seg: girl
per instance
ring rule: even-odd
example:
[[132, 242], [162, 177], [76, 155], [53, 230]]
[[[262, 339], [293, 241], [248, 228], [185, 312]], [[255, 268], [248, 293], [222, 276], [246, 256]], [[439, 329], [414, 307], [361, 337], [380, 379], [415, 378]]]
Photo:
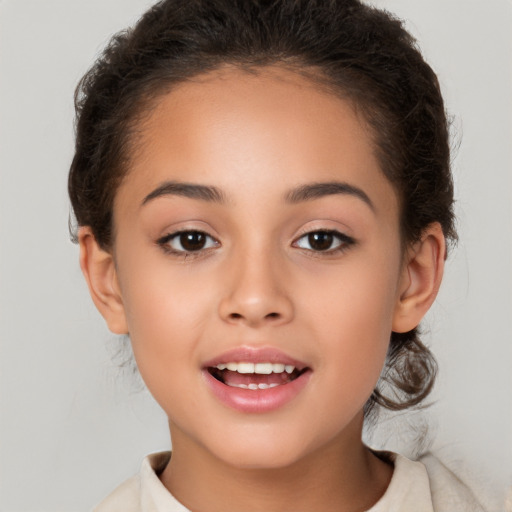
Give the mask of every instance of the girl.
[[431, 456], [417, 463], [392, 453], [370, 451], [361, 440], [363, 424], [379, 406], [398, 411], [420, 404], [431, 391], [435, 376], [435, 360], [418, 338], [417, 327], [435, 298], [441, 282], [447, 243], [455, 239], [447, 125], [437, 79], [399, 22], [387, 14], [353, 0], [197, 0], [189, 2], [170, 0], [157, 3], [131, 30], [117, 35], [77, 88], [77, 146], [69, 177], [69, 191], [77, 223], [81, 266], [94, 302], [113, 333], [129, 334], [138, 368], [150, 391], [168, 416], [173, 451], [147, 457], [138, 475], [121, 486], [98, 507], [97, 511], [213, 511], [222, 510], [431, 511], [482, 510], [469, 490]]

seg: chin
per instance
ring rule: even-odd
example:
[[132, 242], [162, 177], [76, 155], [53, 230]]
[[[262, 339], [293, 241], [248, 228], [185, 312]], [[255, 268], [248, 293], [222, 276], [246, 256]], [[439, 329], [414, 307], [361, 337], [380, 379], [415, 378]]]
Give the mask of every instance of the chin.
[[256, 451], [252, 450], [243, 452], [231, 452], [228, 454], [224, 454], [225, 464], [244, 470], [276, 470], [285, 468], [290, 466], [297, 462], [301, 458], [297, 451], [292, 452], [280, 450], [267, 450], [263, 452], [260, 450]]
[[288, 467], [298, 462], [309, 454], [315, 448], [308, 445], [304, 440], [304, 436], [295, 435], [289, 432], [260, 435], [253, 433], [240, 436], [227, 436], [217, 449], [213, 449], [216, 456], [230, 466], [241, 469], [260, 470], [280, 469]]

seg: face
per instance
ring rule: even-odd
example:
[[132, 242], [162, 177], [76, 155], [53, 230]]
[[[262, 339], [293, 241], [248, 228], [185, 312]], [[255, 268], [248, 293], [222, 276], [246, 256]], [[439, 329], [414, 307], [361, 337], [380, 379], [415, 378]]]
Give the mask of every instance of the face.
[[122, 312], [141, 374], [152, 394], [168, 414], [174, 446], [192, 446], [224, 462], [243, 467], [282, 467], [333, 444], [351, 443], [359, 439], [364, 405], [375, 386], [384, 363], [402, 280], [398, 201], [395, 192], [379, 168], [367, 128], [348, 103], [321, 90], [303, 78], [276, 68], [250, 75], [234, 70], [218, 71], [182, 85], [163, 97], [143, 126], [128, 173], [117, 194], [114, 207], [116, 288], [122, 301]]

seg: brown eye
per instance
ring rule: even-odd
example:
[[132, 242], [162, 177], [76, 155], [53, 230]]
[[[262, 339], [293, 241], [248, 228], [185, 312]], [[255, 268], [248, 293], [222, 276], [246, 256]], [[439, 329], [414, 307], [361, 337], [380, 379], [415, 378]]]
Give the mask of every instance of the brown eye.
[[174, 253], [187, 253], [196, 252], [218, 246], [220, 244], [209, 235], [203, 232], [190, 230], [192, 231], [183, 231], [167, 235], [156, 242], [161, 246]]
[[179, 242], [184, 250], [189, 251], [196, 251], [204, 248], [206, 244], [207, 238], [205, 234], [201, 232], [187, 232], [179, 234]]
[[334, 238], [332, 233], [328, 232], [323, 232], [316, 232], [308, 234], [308, 241], [309, 245], [313, 250], [320, 251], [325, 251], [331, 249]]
[[352, 238], [337, 231], [329, 230], [321, 230], [317, 231], [313, 231], [304, 235], [297, 240], [294, 245], [300, 248], [315, 252], [328, 252], [332, 253], [344, 249], [355, 242]]

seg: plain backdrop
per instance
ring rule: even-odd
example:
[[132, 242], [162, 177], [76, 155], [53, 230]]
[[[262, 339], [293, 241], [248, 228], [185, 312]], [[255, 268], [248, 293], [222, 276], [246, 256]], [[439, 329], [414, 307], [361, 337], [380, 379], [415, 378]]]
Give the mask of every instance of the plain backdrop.
[[[124, 479], [135, 473], [144, 454], [169, 448], [166, 420], [147, 392], [137, 390], [137, 379], [112, 356], [122, 342], [109, 333], [91, 303], [78, 266], [78, 249], [69, 240], [67, 228], [69, 210], [65, 182], [73, 148], [73, 89], [112, 33], [134, 22], [150, 3], [146, 0], [4, 0], [0, 2], [0, 415], [0, 510], [12, 512], [87, 511]], [[387, 446], [409, 452], [418, 426], [429, 420], [433, 448], [445, 462], [467, 478], [490, 510], [500, 510], [499, 494], [512, 483], [512, 252], [511, 248], [512, 78], [512, 3], [508, 0], [374, 0], [404, 19], [440, 78], [448, 109], [454, 120], [454, 169], [461, 243], [450, 257], [441, 294], [425, 323], [426, 337], [439, 359], [440, 375], [434, 396], [435, 404], [427, 411], [386, 420], [369, 437], [375, 446]]]

